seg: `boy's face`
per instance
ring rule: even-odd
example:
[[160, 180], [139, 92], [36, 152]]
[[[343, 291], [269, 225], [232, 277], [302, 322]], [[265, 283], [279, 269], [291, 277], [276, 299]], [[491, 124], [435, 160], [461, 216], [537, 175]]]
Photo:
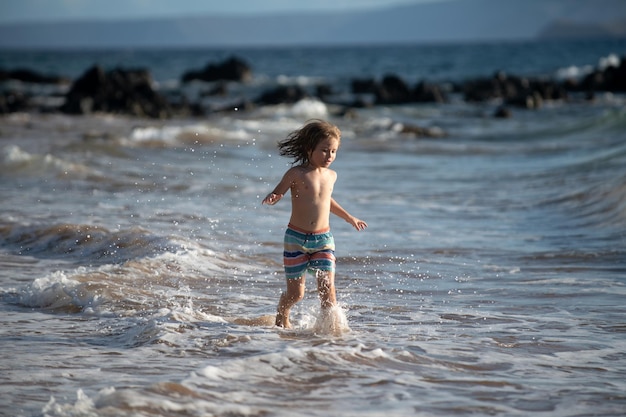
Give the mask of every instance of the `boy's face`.
[[326, 138], [319, 142], [315, 148], [309, 152], [309, 163], [314, 167], [321, 167], [328, 168], [335, 159], [340, 143], [339, 139], [334, 137], [329, 137], [331, 138]]

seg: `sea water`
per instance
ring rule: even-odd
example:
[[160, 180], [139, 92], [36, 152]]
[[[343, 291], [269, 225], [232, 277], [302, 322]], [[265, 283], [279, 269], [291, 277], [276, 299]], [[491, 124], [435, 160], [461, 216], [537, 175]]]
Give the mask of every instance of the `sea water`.
[[[537, 111], [514, 110], [512, 119], [492, 118], [496, 103], [468, 104], [455, 97], [449, 103], [377, 107], [357, 110], [352, 118], [336, 117], [332, 107], [311, 98], [294, 104], [212, 114], [204, 118], [156, 121], [108, 115], [10, 114], [0, 120], [0, 414], [10, 416], [441, 416], [460, 415], [619, 416], [626, 407], [626, 113], [621, 95], [600, 94], [595, 101], [550, 102]], [[330, 219], [337, 246], [337, 307], [330, 318], [321, 316], [313, 276], [308, 278], [305, 299], [293, 308], [291, 331], [271, 325], [283, 284], [282, 239], [290, 208], [287, 200], [270, 207], [259, 204], [291, 162], [277, 154], [276, 142], [314, 116], [331, 120], [342, 129], [342, 144], [332, 168], [339, 173], [333, 196], [341, 205], [370, 226], [360, 233], [337, 217]], [[488, 74], [505, 67], [536, 74], [580, 73], [614, 54], [623, 54], [623, 42], [590, 45], [514, 44], [520, 51], [507, 61], [507, 45], [466, 48], [459, 46], [386, 48], [303, 49], [299, 59], [286, 59], [280, 50], [238, 51], [259, 65], [251, 89], [286, 82], [329, 81], [340, 88], [352, 77], [396, 67], [405, 76], [451, 79]], [[62, 54], [4, 52], [2, 56], [60, 70], [66, 62], [84, 62], [74, 77], [97, 59], [115, 65], [120, 56], [152, 56], [150, 51], [68, 52]], [[178, 70], [191, 68], [215, 51], [164, 51], [151, 65], [159, 84], [173, 83]], [[437, 127], [447, 134], [440, 139], [417, 138], [401, 132], [403, 123]], [[480, 62], [480, 71], [463, 63]]]

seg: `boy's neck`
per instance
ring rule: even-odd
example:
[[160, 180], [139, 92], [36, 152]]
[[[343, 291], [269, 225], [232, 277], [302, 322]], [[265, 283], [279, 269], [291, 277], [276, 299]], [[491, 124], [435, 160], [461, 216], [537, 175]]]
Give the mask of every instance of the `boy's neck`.
[[320, 171], [320, 172], [329, 168], [322, 166], [314, 166], [309, 162], [305, 164], [302, 164], [301, 166], [302, 168], [309, 171], [315, 171], [315, 170]]

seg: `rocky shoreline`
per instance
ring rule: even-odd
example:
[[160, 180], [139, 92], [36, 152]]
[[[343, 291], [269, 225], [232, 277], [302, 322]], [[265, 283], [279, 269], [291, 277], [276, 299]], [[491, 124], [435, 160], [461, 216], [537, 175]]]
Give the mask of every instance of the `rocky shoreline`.
[[[208, 108], [199, 101], [193, 103], [183, 94], [167, 95], [155, 88], [149, 69], [126, 69], [118, 68], [106, 71], [96, 64], [74, 80], [55, 75], [43, 74], [30, 69], [0, 70], [0, 86], [15, 81], [26, 84], [69, 86], [66, 93], [56, 97], [60, 105], [43, 104], [41, 98], [17, 89], [2, 87], [0, 98], [0, 114], [19, 112], [61, 113], [79, 115], [95, 113], [106, 113], [158, 119], [177, 117], [199, 117], [215, 112], [248, 110], [260, 106], [293, 103], [306, 98], [315, 98], [325, 103], [337, 106], [342, 114], [348, 114], [351, 109], [384, 105], [396, 105], [416, 103], [447, 103], [451, 94], [459, 95], [467, 102], [500, 102], [493, 117], [511, 117], [510, 108], [539, 109], [547, 101], [568, 101], [574, 95], [590, 100], [599, 92], [626, 93], [626, 57], [622, 57], [618, 64], [596, 69], [580, 79], [571, 78], [562, 81], [542, 78], [533, 78], [497, 72], [491, 76], [444, 84], [432, 83], [424, 80], [412, 85], [397, 75], [389, 74], [380, 79], [351, 79], [351, 100], [337, 100], [331, 85], [319, 84], [311, 91], [297, 85], [285, 85], [268, 89], [254, 97], [248, 97], [237, 103]], [[228, 83], [248, 83], [253, 77], [252, 67], [241, 58], [231, 57], [222, 62], [208, 63], [205, 68], [188, 70], [181, 77], [181, 86], [193, 82], [211, 83], [214, 87], [205, 94], [228, 96]]]

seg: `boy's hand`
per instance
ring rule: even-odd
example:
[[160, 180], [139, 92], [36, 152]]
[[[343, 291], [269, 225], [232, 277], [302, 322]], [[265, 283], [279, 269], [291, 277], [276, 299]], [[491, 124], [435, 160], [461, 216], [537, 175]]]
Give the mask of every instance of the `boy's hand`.
[[271, 193], [267, 195], [262, 202], [262, 204], [266, 204], [273, 205], [277, 203], [283, 196], [283, 194], [282, 194]]
[[351, 217], [349, 221], [349, 223], [353, 225], [358, 231], [361, 231], [368, 227], [366, 222], [354, 217]]

